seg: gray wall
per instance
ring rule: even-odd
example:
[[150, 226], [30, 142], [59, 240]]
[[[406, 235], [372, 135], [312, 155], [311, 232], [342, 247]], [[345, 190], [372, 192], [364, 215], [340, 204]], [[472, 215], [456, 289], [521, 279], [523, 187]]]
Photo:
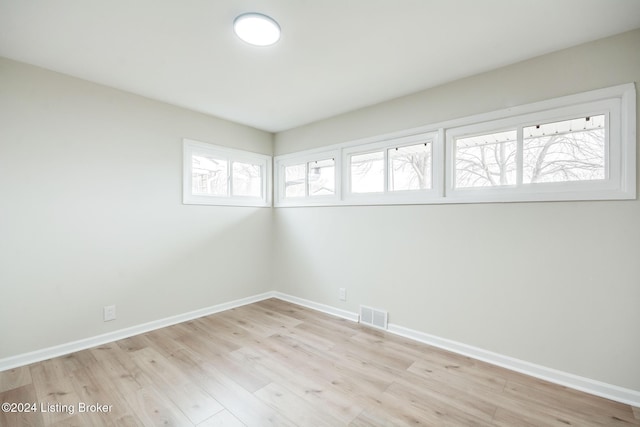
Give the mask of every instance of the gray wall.
[[[625, 201], [305, 208], [276, 208], [276, 289], [304, 298], [356, 312], [360, 304], [387, 309], [392, 323], [556, 369], [640, 391], [640, 201]], [[640, 31], [634, 31], [523, 62], [385, 103], [277, 134], [275, 141], [275, 154], [284, 154], [561, 96], [640, 80]], [[338, 287], [347, 287], [348, 302], [338, 302]]]
[[[273, 153], [271, 134], [8, 60], [0, 60], [0, 358], [49, 347], [271, 290], [271, 209], [182, 205], [182, 137], [269, 154]], [[102, 322], [102, 306], [116, 304], [118, 320]]]

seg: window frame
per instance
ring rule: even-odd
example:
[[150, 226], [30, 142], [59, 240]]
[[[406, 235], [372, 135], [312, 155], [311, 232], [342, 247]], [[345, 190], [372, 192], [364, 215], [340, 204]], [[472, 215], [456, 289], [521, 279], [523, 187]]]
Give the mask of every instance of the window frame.
[[[340, 171], [341, 165], [340, 150], [310, 150], [299, 155], [287, 156], [279, 156], [274, 159], [274, 179], [276, 183], [274, 198], [274, 206], [312, 206], [333, 205], [338, 204], [341, 196], [341, 175]], [[309, 163], [316, 161], [328, 160], [329, 159], [334, 159], [334, 194], [309, 196]], [[285, 168], [291, 166], [299, 165], [304, 164], [305, 168], [304, 181], [305, 195], [300, 197], [285, 197], [286, 183]]]
[[[207, 143], [190, 139], [183, 139], [183, 204], [188, 205], [239, 206], [256, 207], [271, 207], [271, 197], [272, 157], [267, 155]], [[196, 153], [227, 161], [227, 196], [194, 194], [192, 190], [192, 158]], [[233, 166], [234, 162], [259, 165], [261, 169], [261, 197], [233, 195]]]

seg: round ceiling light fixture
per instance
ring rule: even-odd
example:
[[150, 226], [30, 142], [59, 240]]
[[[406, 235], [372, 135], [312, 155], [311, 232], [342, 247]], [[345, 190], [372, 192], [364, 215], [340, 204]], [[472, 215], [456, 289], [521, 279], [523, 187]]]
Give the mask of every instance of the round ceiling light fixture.
[[235, 33], [239, 38], [248, 43], [255, 46], [269, 46], [275, 44], [280, 38], [281, 30], [277, 22], [270, 17], [259, 13], [244, 13], [235, 18], [233, 25]]

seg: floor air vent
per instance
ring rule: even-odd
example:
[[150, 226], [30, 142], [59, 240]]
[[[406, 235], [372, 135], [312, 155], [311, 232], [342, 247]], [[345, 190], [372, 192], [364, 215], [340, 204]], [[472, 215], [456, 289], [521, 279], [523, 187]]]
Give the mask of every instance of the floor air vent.
[[360, 306], [360, 323], [362, 323], [376, 328], [383, 329], [387, 330], [387, 319], [388, 315], [387, 311], [385, 311], [364, 306]]

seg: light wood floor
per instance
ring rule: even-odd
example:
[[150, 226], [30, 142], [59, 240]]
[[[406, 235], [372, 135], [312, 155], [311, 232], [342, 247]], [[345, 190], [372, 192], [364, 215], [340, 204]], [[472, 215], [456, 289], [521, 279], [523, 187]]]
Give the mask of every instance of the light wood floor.
[[[640, 425], [640, 411], [636, 408], [599, 398], [519, 374], [278, 300], [271, 299], [65, 356], [0, 373], [0, 402], [36, 402], [36, 413], [0, 413], [0, 426], [269, 426], [397, 426], [410, 425], [591, 426]], [[79, 413], [80, 403], [111, 405], [108, 413]]]

